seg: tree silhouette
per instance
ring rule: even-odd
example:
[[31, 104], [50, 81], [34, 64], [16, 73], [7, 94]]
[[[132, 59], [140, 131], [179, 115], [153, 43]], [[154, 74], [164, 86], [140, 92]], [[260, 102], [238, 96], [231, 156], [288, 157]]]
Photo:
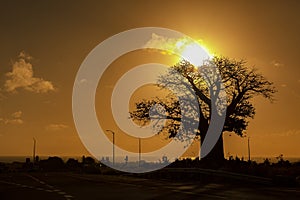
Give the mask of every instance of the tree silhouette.
[[[191, 88], [196, 96], [199, 104], [199, 116], [197, 116], [197, 122], [199, 122], [198, 129], [188, 131], [195, 131], [200, 138], [202, 144], [207, 133], [212, 115], [212, 104], [219, 105], [219, 112], [226, 112], [225, 121], [223, 128], [222, 133], [226, 131], [235, 133], [240, 136], [243, 136], [249, 122], [249, 119], [254, 117], [255, 113], [255, 109], [251, 101], [256, 96], [260, 95], [271, 101], [273, 100], [273, 95], [276, 91], [272, 82], [269, 81], [254, 68], [246, 66], [246, 62], [242, 60], [236, 60], [223, 57], [214, 57], [212, 60], [208, 61], [201, 67], [197, 68], [187, 61], [182, 61], [171, 67], [167, 74], [159, 77], [158, 86], [162, 88], [174, 88], [189, 83], [191, 87], [184, 87], [187, 89]], [[130, 113], [131, 118], [145, 124], [149, 122], [151, 116], [151, 120], [155, 115], [158, 121], [160, 118], [158, 114], [151, 114], [151, 108], [155, 105], [161, 105], [164, 109], [167, 121], [163, 127], [158, 127], [158, 133], [164, 132], [168, 132], [170, 139], [174, 137], [179, 139], [184, 140], [186, 136], [177, 134], [180, 127], [180, 123], [183, 121], [182, 110], [180, 107], [179, 100], [170, 93], [166, 99], [157, 98], [150, 100], [143, 100], [137, 103], [135, 110]], [[221, 135], [213, 149], [205, 158], [208, 160], [221, 161], [224, 159], [223, 144], [223, 139]], [[213, 98], [219, 95], [223, 89], [226, 93], [226, 108], [222, 107], [218, 98]], [[183, 77], [185, 81], [183, 81], [174, 76], [175, 73], [179, 73]], [[217, 70], [212, 72], [212, 65]], [[195, 109], [192, 104], [188, 109]], [[220, 82], [223, 82], [223, 88], [221, 88]], [[223, 80], [217, 80], [219, 77]], [[184, 120], [189, 121], [189, 118]]]

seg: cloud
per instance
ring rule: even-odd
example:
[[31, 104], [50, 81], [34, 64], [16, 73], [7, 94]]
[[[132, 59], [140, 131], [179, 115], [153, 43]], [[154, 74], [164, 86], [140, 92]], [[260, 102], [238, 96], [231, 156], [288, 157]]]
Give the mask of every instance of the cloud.
[[33, 58], [33, 57], [23, 51], [22, 51], [19, 53], [19, 57], [22, 58], [29, 60], [32, 60]]
[[12, 125], [20, 125], [24, 123], [23, 119], [22, 118], [22, 113], [23, 115], [22, 111], [19, 111], [12, 113], [10, 117], [6, 118], [0, 118], [0, 123], [7, 125], [11, 124]]
[[172, 54], [178, 55], [179, 56], [184, 59], [189, 61], [191, 63], [196, 66], [201, 66], [206, 60], [211, 58], [213, 56], [209, 54], [208, 50], [204, 48], [205, 47], [199, 43], [201, 43], [200, 41], [192, 40], [193, 39], [187, 37], [175, 38], [170, 38], [153, 33], [150, 40], [144, 45], [144, 48], [150, 48], [163, 50], [162, 53], [171, 55]]
[[55, 89], [52, 83], [41, 78], [34, 77], [33, 68], [31, 63], [32, 57], [28, 55], [24, 52], [21, 52], [18, 57], [18, 60], [13, 63], [12, 67], [12, 71], [7, 73], [6, 74], [7, 79], [4, 86], [6, 91], [9, 92], [16, 92], [17, 88], [21, 88], [31, 92], [40, 93], [46, 93], [50, 91], [54, 91]]
[[276, 68], [280, 68], [284, 66], [284, 64], [279, 62], [280, 61], [274, 60], [272, 62], [271, 60], [271, 65], [275, 67]]
[[282, 84], [279, 86], [283, 87], [287, 87], [287, 84]]
[[298, 129], [289, 129], [291, 130], [286, 130], [282, 131], [274, 132], [266, 134], [262, 134], [255, 136], [258, 137], [267, 137], [274, 136], [283, 137], [298, 136], [300, 135], [300, 130]]
[[13, 118], [21, 118], [22, 115], [22, 111], [18, 111], [14, 113], [11, 115]]
[[7, 119], [6, 121], [5, 119], [5, 124], [20, 125], [24, 123], [25, 122], [21, 119]]
[[48, 131], [59, 131], [67, 128], [70, 127], [64, 124], [50, 124], [48, 125], [44, 128]]
[[300, 130], [296, 129], [290, 129], [292, 130], [283, 131], [285, 132], [276, 133], [273, 135], [282, 136], [293, 136], [300, 135]]
[[144, 47], [147, 48], [154, 48], [163, 49], [167, 49], [171, 52], [168, 53], [172, 53], [174, 52], [176, 53], [181, 49], [182, 45], [176, 45], [176, 43], [180, 40], [176, 38], [170, 38], [158, 35], [154, 33], [153, 33], [150, 40], [148, 41], [147, 42]]

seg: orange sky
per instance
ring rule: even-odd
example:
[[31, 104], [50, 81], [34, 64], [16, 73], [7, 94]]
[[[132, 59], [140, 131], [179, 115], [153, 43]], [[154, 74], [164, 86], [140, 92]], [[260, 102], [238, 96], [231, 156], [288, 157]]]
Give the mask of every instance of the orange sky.
[[[297, 58], [300, 51], [300, 29], [299, 12], [300, 4], [296, 1], [252, 1], [248, 3], [239, 1], [108, 1], [81, 3], [74, 1], [45, 1], [41, 2], [3, 1], [0, 8], [0, 24], [1, 30], [0, 45], [0, 155], [31, 155], [32, 147], [32, 137], [36, 138], [38, 142], [37, 148], [40, 155], [82, 155], [87, 153], [76, 132], [72, 116], [72, 89], [76, 74], [83, 60], [92, 49], [103, 40], [117, 33], [133, 28], [149, 26], [163, 27], [176, 30], [203, 42], [211, 51], [228, 57], [247, 60], [250, 66], [254, 65], [270, 80], [274, 82], [279, 92], [275, 95], [276, 101], [272, 104], [260, 98], [254, 99], [257, 113], [255, 119], [251, 121], [247, 132], [251, 139], [251, 152], [253, 156], [276, 156], [282, 153], [285, 157], [296, 156], [300, 157], [299, 145], [300, 137], [300, 127], [298, 114], [300, 110], [299, 102], [300, 96], [300, 70]], [[247, 146], [246, 139], [242, 139], [232, 135], [225, 134], [225, 154], [247, 156]], [[13, 82], [8, 81], [18, 77], [17, 73], [23, 73], [23, 78]], [[20, 65], [27, 67], [25, 71], [17, 71]]]

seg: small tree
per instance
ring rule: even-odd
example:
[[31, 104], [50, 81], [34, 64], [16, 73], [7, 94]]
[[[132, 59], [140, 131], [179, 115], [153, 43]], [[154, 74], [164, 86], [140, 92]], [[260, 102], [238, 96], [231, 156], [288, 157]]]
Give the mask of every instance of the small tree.
[[[216, 67], [221, 78], [227, 95], [227, 104], [225, 122], [222, 133], [226, 131], [235, 133], [240, 136], [243, 136], [249, 122], [249, 119], [254, 117], [255, 113], [255, 109], [251, 101], [256, 96], [261, 96], [272, 101], [275, 90], [272, 82], [270, 82], [254, 68], [250, 68], [246, 66], [246, 62], [242, 60], [240, 61], [223, 57], [214, 57], [209, 63]], [[206, 83], [204, 76], [211, 74], [204, 65], [201, 72], [190, 63], [186, 61], [182, 61], [169, 69], [168, 74], [161, 76], [158, 81], [158, 85], [162, 88], [169, 87], [178, 87], [178, 85], [184, 83], [173, 77], [174, 73], [180, 73], [191, 86], [198, 99], [200, 115], [198, 117], [199, 126], [196, 132], [200, 138], [202, 144], [206, 135], [210, 122], [212, 111], [211, 105], [218, 102], [213, 102], [212, 93], [216, 91], [216, 87], [220, 87], [217, 82], [211, 83]], [[157, 98], [153, 100], [146, 100], [136, 103], [136, 109], [130, 114], [133, 119], [146, 124], [150, 119], [149, 111], [154, 104], [159, 104], [163, 106], [165, 110], [167, 118], [169, 121], [159, 132], [168, 132], [170, 138], [177, 137], [177, 133], [179, 129], [182, 118], [180, 105], [177, 99], [169, 95], [169, 98], [165, 99]], [[206, 159], [212, 159], [222, 161], [224, 158], [223, 139], [221, 135], [213, 149], [206, 157]], [[180, 135], [178, 139], [184, 139]], [[209, 80], [217, 80], [213, 78]]]

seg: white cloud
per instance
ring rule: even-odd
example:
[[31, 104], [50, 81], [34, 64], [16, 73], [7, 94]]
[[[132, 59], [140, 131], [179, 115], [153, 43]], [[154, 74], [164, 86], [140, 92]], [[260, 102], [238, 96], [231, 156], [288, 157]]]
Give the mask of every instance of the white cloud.
[[284, 66], [284, 64], [279, 62], [280, 61], [274, 60], [270, 62], [272, 63], [271, 64], [276, 68], [280, 68]]
[[288, 130], [287, 130], [275, 132], [270, 133], [266, 134], [262, 134], [255, 136], [258, 137], [265, 137], [276, 136], [283, 137], [298, 136], [300, 135], [300, 130], [298, 129], [290, 129]]
[[44, 128], [48, 131], [59, 131], [67, 128], [70, 127], [64, 124], [50, 124], [48, 125]]
[[6, 119], [4, 123], [6, 124], [19, 125], [23, 124], [25, 122], [21, 119]]
[[174, 54], [179, 56], [184, 59], [189, 61], [191, 63], [196, 66], [201, 66], [206, 60], [211, 58], [213, 56], [209, 54], [209, 53], [200, 43], [200, 41], [192, 40], [193, 39], [187, 37], [175, 38], [170, 38], [153, 33], [150, 40], [144, 45], [144, 48], [151, 48], [164, 50], [163, 53], [170, 54]]
[[287, 87], [287, 84], [282, 84], [279, 86], [283, 87]]
[[170, 50], [170, 53], [174, 53], [173, 52], [177, 53], [182, 47], [182, 45], [179, 46], [175, 44], [180, 40], [176, 38], [170, 38], [155, 34], [156, 33], [153, 33], [151, 39], [148, 41], [147, 42], [144, 47], [147, 48], [153, 48], [166, 49]]
[[24, 123], [23, 119], [22, 118], [22, 111], [18, 111], [13, 113], [12, 113], [10, 117], [6, 118], [0, 118], [0, 124], [1, 124], [10, 125], [8, 124], [15, 125], [20, 125]]
[[52, 83], [41, 78], [34, 77], [33, 69], [32, 65], [29, 61], [33, 58], [24, 52], [21, 52], [18, 57], [18, 60], [13, 63], [12, 70], [11, 72], [6, 73], [7, 80], [5, 82], [5, 90], [8, 92], [15, 92], [19, 88], [25, 89], [25, 90], [37, 93], [45, 93], [50, 91], [54, 91], [55, 89]]
[[19, 54], [19, 58], [28, 59], [26, 60], [31, 60], [33, 57], [23, 51], [22, 50]]
[[11, 115], [13, 118], [21, 118], [22, 115], [22, 111], [18, 111], [14, 113]]
[[293, 136], [300, 135], [300, 130], [296, 129], [290, 129], [292, 130], [288, 130], [284, 132], [276, 133], [275, 134], [275, 135], [282, 136]]

